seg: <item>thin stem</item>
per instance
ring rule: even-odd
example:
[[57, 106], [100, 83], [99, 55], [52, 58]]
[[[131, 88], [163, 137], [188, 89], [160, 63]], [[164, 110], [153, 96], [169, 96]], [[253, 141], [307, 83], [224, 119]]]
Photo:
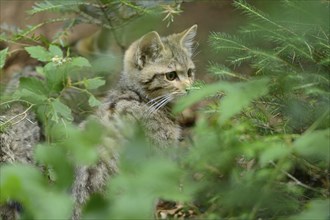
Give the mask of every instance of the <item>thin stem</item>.
[[11, 125], [15, 125], [17, 124], [26, 118], [27, 114], [27, 113], [34, 105], [35, 104], [31, 104], [26, 110], [21, 113], [18, 114], [14, 116], [8, 120], [1, 124], [0, 125], [2, 127], [4, 127], [12, 121], [13, 121], [17, 118], [21, 116], [23, 116], [22, 118], [17, 121], [12, 123]]
[[28, 104], [33, 105], [33, 104], [27, 101], [23, 100], [12, 100], [8, 101], [0, 103], [0, 105], [4, 105], [15, 102], [23, 102]]
[[[303, 183], [292, 175], [284, 170], [281, 169], [282, 174], [283, 173], [292, 180], [298, 185], [309, 190], [322, 194], [321, 192]], [[278, 166], [272, 161], [269, 162], [275, 167]]]

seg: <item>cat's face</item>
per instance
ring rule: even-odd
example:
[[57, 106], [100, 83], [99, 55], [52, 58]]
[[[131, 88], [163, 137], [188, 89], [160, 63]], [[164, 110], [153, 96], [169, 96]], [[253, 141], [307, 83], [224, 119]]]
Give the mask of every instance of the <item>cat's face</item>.
[[179, 34], [174, 34], [167, 37], [160, 37], [157, 32], [151, 32], [145, 35], [137, 41], [133, 43], [125, 54], [124, 69], [124, 73], [127, 79], [131, 83], [135, 83], [134, 87], [150, 99], [154, 99], [168, 96], [167, 101], [171, 101], [175, 98], [186, 94], [189, 87], [193, 84], [195, 75], [195, 66], [192, 60], [193, 47], [193, 38], [195, 37], [197, 29], [197, 25], [195, 25]]

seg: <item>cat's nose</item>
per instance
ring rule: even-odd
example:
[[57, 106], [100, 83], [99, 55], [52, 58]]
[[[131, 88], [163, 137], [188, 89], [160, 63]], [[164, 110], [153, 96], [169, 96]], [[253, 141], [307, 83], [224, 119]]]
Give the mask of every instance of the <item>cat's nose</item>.
[[189, 80], [185, 80], [184, 82], [183, 80], [183, 86], [186, 93], [190, 92], [189, 91], [190, 85], [191, 87], [191, 82]]

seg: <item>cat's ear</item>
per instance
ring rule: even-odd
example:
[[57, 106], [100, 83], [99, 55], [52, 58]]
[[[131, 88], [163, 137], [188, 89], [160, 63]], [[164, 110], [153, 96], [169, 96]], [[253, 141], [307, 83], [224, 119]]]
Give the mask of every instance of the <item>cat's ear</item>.
[[136, 54], [137, 65], [138, 65], [140, 69], [142, 69], [147, 61], [149, 60], [153, 60], [158, 57], [160, 53], [164, 48], [164, 46], [158, 33], [154, 31], [151, 32], [145, 35], [139, 40], [137, 49]]
[[194, 39], [197, 33], [197, 26], [196, 24], [194, 25], [188, 29], [180, 33], [179, 34], [180, 42], [181, 46], [187, 49], [191, 56], [193, 52]]

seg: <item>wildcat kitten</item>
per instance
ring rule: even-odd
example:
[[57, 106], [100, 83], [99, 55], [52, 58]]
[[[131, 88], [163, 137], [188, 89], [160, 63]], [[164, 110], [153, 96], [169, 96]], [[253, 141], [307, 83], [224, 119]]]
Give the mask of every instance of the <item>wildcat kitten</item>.
[[[145, 131], [147, 137], [153, 145], [157, 146], [161, 149], [165, 149], [171, 146], [176, 146], [181, 138], [181, 130], [175, 119], [171, 114], [170, 107], [172, 101], [176, 98], [185, 94], [194, 81], [195, 67], [191, 57], [193, 52], [193, 40], [196, 34], [197, 28], [197, 24], [181, 33], [175, 34], [165, 37], [160, 37], [157, 32], [153, 31], [145, 35], [138, 40], [131, 44], [125, 54], [124, 61], [124, 68], [117, 89], [111, 91], [104, 103], [95, 114], [105, 127], [109, 127], [120, 130], [120, 125], [124, 119], [130, 121], [136, 121], [141, 124]], [[92, 193], [101, 191], [109, 177], [118, 171], [117, 163], [119, 155], [114, 146], [120, 145], [122, 139], [120, 132], [115, 133], [111, 135], [118, 137], [109, 137], [107, 144], [100, 147], [100, 160], [98, 164], [92, 167], [83, 166], [76, 169], [76, 177], [72, 191], [76, 204], [73, 216], [73, 219], [79, 219], [82, 206]]]

